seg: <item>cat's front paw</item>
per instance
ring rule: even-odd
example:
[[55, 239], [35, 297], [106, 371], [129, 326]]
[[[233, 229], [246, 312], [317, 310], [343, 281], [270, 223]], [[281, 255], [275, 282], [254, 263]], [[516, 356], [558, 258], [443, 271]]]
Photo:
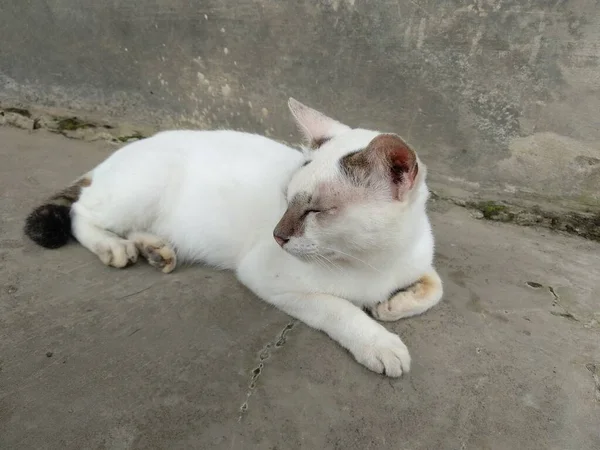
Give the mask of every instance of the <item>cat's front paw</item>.
[[373, 371], [391, 377], [399, 377], [404, 373], [409, 372], [411, 360], [409, 352], [407, 348], [398, 335], [383, 329], [374, 338], [372, 342], [362, 345], [353, 353], [357, 361]]

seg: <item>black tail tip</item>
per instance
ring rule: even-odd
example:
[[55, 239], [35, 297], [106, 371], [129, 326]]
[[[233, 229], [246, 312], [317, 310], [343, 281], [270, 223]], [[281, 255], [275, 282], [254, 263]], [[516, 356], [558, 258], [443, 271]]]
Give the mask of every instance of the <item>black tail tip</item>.
[[71, 235], [71, 226], [70, 207], [62, 205], [47, 204], [38, 207], [31, 212], [25, 221], [24, 232], [29, 238], [39, 245], [46, 248], [53, 249], [58, 248], [67, 244]]

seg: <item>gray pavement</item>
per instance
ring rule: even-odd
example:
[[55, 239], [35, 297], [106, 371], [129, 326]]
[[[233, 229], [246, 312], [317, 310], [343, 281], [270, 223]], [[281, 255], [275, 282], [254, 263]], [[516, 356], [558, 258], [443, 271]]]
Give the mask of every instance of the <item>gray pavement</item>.
[[71, 140], [44, 132], [0, 128], [0, 449], [473, 449], [550, 449], [597, 450], [600, 446], [600, 244], [547, 231], [475, 220], [466, 209], [440, 202], [431, 203], [431, 215], [437, 238], [437, 265], [445, 283], [445, 298], [437, 307], [420, 317], [386, 325], [400, 334], [413, 354], [413, 368], [409, 375], [395, 381], [367, 371], [331, 340], [255, 298], [229, 274], [198, 266], [183, 267], [166, 276], [142, 263], [122, 271], [105, 267], [92, 254], [75, 244], [56, 251], [45, 250], [24, 239], [21, 230], [24, 215], [43, 198], [104, 158], [115, 146]]

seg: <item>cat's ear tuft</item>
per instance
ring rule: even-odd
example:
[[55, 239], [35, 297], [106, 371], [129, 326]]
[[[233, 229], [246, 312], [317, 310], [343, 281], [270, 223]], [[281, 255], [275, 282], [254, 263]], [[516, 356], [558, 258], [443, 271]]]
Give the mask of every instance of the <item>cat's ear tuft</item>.
[[380, 134], [371, 141], [367, 147], [367, 151], [376, 162], [378, 166], [382, 168], [390, 179], [394, 187], [395, 198], [402, 199], [403, 195], [413, 188], [418, 172], [418, 161], [416, 153], [398, 136], [393, 134]]
[[307, 106], [290, 97], [288, 104], [290, 111], [294, 117], [299, 128], [305, 139], [312, 149], [317, 149], [329, 140], [339, 134], [350, 130], [351, 128], [333, 119], [326, 116], [318, 111]]

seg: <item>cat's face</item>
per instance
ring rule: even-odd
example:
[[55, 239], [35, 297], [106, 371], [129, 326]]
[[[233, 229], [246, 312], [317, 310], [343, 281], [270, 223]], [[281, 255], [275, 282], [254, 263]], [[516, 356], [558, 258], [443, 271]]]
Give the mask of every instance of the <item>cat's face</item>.
[[310, 150], [306, 150], [307, 162], [292, 178], [287, 190], [288, 208], [274, 230], [275, 240], [289, 253], [300, 258], [319, 260], [326, 263], [336, 260], [363, 259], [366, 253], [385, 248], [398, 232], [398, 226], [407, 218], [414, 203], [426, 200], [425, 167], [419, 160], [416, 154], [401, 138], [396, 135], [361, 129], [352, 129], [292, 99], [289, 107], [310, 144]]

